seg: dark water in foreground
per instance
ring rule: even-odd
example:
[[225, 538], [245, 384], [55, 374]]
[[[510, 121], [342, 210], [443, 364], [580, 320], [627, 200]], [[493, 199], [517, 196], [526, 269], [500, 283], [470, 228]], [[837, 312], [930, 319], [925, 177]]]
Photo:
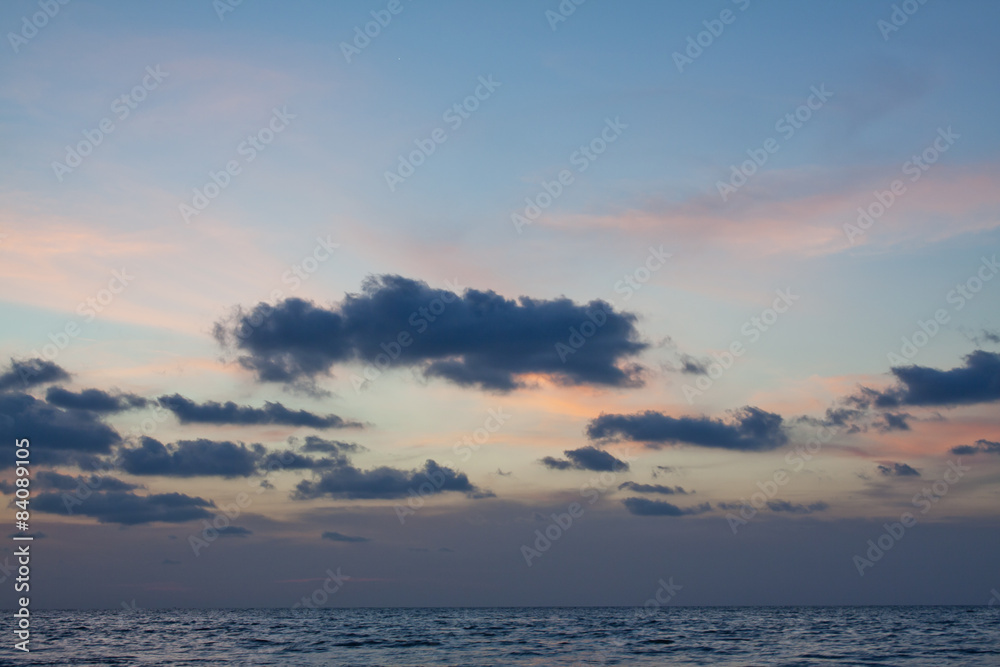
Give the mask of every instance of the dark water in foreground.
[[264, 610], [70, 611], [32, 613], [33, 652], [13, 654], [8, 639], [0, 664], [33, 665], [436, 665], [915, 665], [1000, 665], [1000, 609], [984, 607], [770, 607], [700, 608], [666, 607], [639, 617], [633, 608], [479, 608]]

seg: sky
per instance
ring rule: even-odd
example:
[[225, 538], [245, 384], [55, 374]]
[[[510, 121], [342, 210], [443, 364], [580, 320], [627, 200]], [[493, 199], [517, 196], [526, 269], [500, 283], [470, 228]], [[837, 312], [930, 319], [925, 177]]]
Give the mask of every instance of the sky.
[[[0, 310], [0, 430], [7, 448], [0, 479], [14, 536], [17, 443], [29, 439], [33, 606], [44, 608], [521, 605], [641, 605], [670, 582], [673, 605], [987, 604], [999, 585], [1000, 416], [1000, 145], [995, 2], [599, 2], [309, 2], [16, 0], [0, 6]], [[11, 581], [14, 541], [0, 550], [0, 578]]]

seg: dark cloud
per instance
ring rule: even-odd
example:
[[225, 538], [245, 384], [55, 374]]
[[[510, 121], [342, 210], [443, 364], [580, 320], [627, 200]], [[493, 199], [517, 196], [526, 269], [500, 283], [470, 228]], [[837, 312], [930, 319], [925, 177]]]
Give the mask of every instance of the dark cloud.
[[877, 469], [882, 476], [915, 476], [919, 477], [920, 473], [915, 469], [904, 463], [894, 462], [887, 465], [879, 465]]
[[[0, 441], [10, 443], [17, 439], [27, 438], [31, 441], [32, 461], [37, 464], [55, 465], [69, 463], [80, 465], [97, 462], [91, 455], [109, 453], [113, 445], [122, 443], [119, 434], [96, 415], [87, 411], [61, 409], [26, 394], [9, 393], [0, 395]], [[0, 459], [0, 468], [10, 467], [13, 457]]]
[[173, 412], [182, 423], [201, 423], [246, 425], [275, 424], [319, 428], [361, 428], [362, 424], [345, 420], [334, 414], [322, 416], [303, 410], [291, 410], [277, 402], [266, 402], [263, 408], [255, 408], [248, 406], [240, 406], [231, 401], [224, 403], [210, 401], [199, 404], [178, 394], [161, 396], [158, 400], [161, 405]]
[[385, 466], [369, 470], [362, 470], [349, 464], [341, 465], [324, 473], [316, 480], [303, 480], [297, 486], [292, 498], [303, 500], [326, 496], [338, 498], [358, 499], [395, 498], [405, 497], [411, 494], [429, 495], [449, 491], [458, 491], [474, 497], [487, 497], [492, 494], [482, 491], [470, 482], [465, 474], [441, 466], [432, 460], [427, 460], [424, 469], [419, 471], [405, 471]]
[[144, 407], [148, 404], [147, 400], [134, 394], [126, 393], [113, 394], [97, 389], [88, 389], [75, 393], [61, 387], [51, 387], [47, 390], [46, 399], [50, 404], [64, 408], [82, 410], [98, 413], [115, 413]]
[[548, 456], [541, 459], [541, 463], [550, 469], [563, 470], [573, 469], [575, 467], [572, 462], [564, 459], [559, 459]]
[[627, 481], [618, 486], [619, 490], [627, 490], [638, 493], [654, 493], [667, 495], [680, 494], [688, 494], [688, 491], [679, 486], [672, 487], [656, 484], [644, 484]]
[[245, 537], [253, 534], [253, 532], [246, 528], [238, 526], [224, 526], [226, 527], [216, 529], [219, 537]]
[[1000, 330], [994, 331], [983, 330], [980, 335], [973, 338], [973, 341], [982, 344], [990, 343], [991, 344], [1000, 344]]
[[603, 414], [589, 423], [586, 434], [593, 440], [622, 439], [646, 443], [652, 445], [684, 443], [707, 447], [746, 451], [763, 451], [775, 449], [787, 443], [788, 437], [784, 430], [782, 416], [749, 406], [736, 411], [730, 422], [704, 417], [671, 417], [652, 410], [630, 415]]
[[563, 470], [568, 469], [575, 469], [597, 471], [623, 471], [629, 469], [629, 465], [606, 452], [590, 446], [587, 446], [573, 450], [566, 450], [564, 453], [570, 460], [563, 460], [545, 456], [541, 461], [547, 468]]
[[291, 470], [321, 470], [343, 465], [347, 463], [347, 459], [341, 455], [334, 458], [326, 457], [317, 459], [291, 451], [272, 451], [262, 455], [257, 464], [262, 470], [273, 471], [282, 469]]
[[31, 506], [37, 510], [54, 514], [91, 516], [101, 523], [118, 523], [124, 525], [132, 525], [159, 522], [176, 523], [211, 517], [208, 507], [215, 507], [212, 502], [178, 493], [170, 493], [141, 496], [129, 492], [109, 491], [96, 491], [84, 500], [77, 499], [65, 493], [42, 493], [33, 498]]
[[152, 438], [142, 437], [140, 445], [135, 448], [124, 448], [119, 450], [119, 464], [124, 471], [137, 475], [157, 475], [183, 477], [202, 476], [217, 476], [230, 477], [247, 476], [255, 474], [260, 450], [227, 441], [212, 441], [204, 439], [178, 441], [169, 447]]
[[995, 453], [1000, 454], [1000, 442], [989, 441], [984, 439], [978, 439], [974, 445], [960, 445], [952, 448], [951, 452], [957, 455], [971, 455], [979, 453]]
[[864, 388], [854, 398], [859, 404], [868, 405], [878, 408], [891, 408], [901, 406], [941, 406], [973, 404], [1000, 400], [1000, 354], [977, 350], [965, 357], [965, 365], [948, 370], [941, 370], [916, 365], [891, 368], [898, 382], [896, 386], [884, 391], [880, 391]]
[[678, 516], [700, 514], [711, 510], [711, 506], [707, 503], [687, 508], [682, 508], [667, 502], [634, 497], [625, 499], [621, 502], [631, 514], [642, 516]]
[[819, 501], [805, 505], [782, 500], [771, 500], [767, 502], [767, 508], [774, 512], [781, 512], [799, 514], [808, 514], [829, 509], [829, 505], [825, 502]]
[[334, 531], [326, 531], [322, 533], [321, 538], [324, 539], [339, 542], [359, 543], [371, 541], [370, 538], [355, 536], [350, 536]]
[[878, 419], [874, 422], [877, 429], [882, 432], [901, 431], [907, 431], [911, 429], [907, 421], [912, 416], [905, 413], [893, 413], [887, 412], [880, 415]]
[[232, 320], [216, 324], [215, 338], [237, 350], [239, 363], [263, 381], [293, 383], [328, 374], [338, 363], [371, 362], [382, 368], [396, 365], [420, 367], [426, 377], [440, 377], [460, 385], [507, 391], [522, 386], [521, 375], [542, 374], [569, 385], [635, 386], [639, 384], [638, 367], [622, 365], [624, 360], [644, 350], [648, 345], [638, 340], [634, 314], [616, 313], [611, 305], [598, 299], [583, 306], [565, 298], [544, 301], [521, 296], [516, 302], [489, 291], [468, 289], [462, 294], [431, 288], [425, 283], [391, 274], [367, 278], [360, 294], [348, 294], [337, 308], [325, 308], [297, 298], [283, 300], [274, 306], [261, 303], [248, 312], [239, 309]]
[[42, 470], [35, 473], [35, 482], [41, 488], [47, 490], [65, 491], [83, 488], [92, 490], [115, 491], [129, 491], [143, 487], [113, 477], [95, 474], [88, 477], [67, 475], [51, 471]]
[[53, 362], [37, 358], [24, 361], [17, 361], [11, 358], [9, 368], [0, 374], [0, 392], [6, 392], [15, 389], [26, 390], [32, 387], [48, 383], [69, 380], [71, 375], [62, 368]]
[[680, 357], [680, 372], [685, 374], [698, 375], [707, 375], [710, 362], [708, 359], [700, 360], [688, 354], [682, 354]]
[[[316, 436], [310, 435], [305, 438], [300, 450], [309, 453], [354, 453], [368, 450], [364, 447], [358, 444], [333, 440], [329, 440]], [[290, 444], [295, 444], [299, 441], [294, 437], [289, 439]]]

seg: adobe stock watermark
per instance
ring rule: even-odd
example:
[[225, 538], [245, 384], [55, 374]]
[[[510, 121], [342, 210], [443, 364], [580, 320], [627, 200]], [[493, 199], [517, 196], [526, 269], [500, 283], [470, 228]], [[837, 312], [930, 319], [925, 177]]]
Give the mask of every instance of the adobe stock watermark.
[[[884, 532], [874, 540], [868, 540], [867, 544], [868, 548], [864, 555], [855, 555], [852, 560], [860, 576], [864, 576], [865, 570], [872, 567], [905, 536], [906, 530], [917, 524], [917, 516], [910, 512], [905, 512], [900, 515], [899, 522], [883, 524]], [[920, 515], [926, 515], [972, 467], [963, 466], [960, 461], [948, 461], [948, 467], [941, 477], [928, 487], [924, 488], [912, 498], [913, 507], [920, 509]]]
[[[724, 33], [725, 27], [734, 23], [738, 15], [729, 9], [725, 9], [720, 12], [718, 19], [704, 20], [702, 23], [705, 29], [692, 36], [687, 37], [687, 45], [683, 53], [675, 50], [671, 56], [679, 72], [683, 73], [685, 67], [692, 64], [697, 59]], [[741, 12], [746, 10], [750, 5], [750, 0], [731, 0]]]
[[[896, 179], [891, 182], [886, 190], [877, 190], [873, 192], [874, 200], [867, 207], [858, 207], [856, 224], [844, 223], [843, 228], [848, 241], [852, 244], [878, 221], [907, 191], [906, 183], [901, 179]], [[908, 176], [911, 183], [916, 183], [962, 135], [955, 133], [949, 125], [947, 129], [937, 128], [937, 136], [920, 154], [916, 154], [902, 164], [901, 171], [903, 175]]]
[[[623, 276], [622, 280], [615, 282], [614, 289], [616, 293], [623, 295], [626, 302], [649, 281], [654, 273], [660, 270], [674, 254], [665, 252], [662, 244], [657, 248], [649, 245], [649, 252], [644, 262]], [[555, 344], [555, 350], [563, 363], [567, 362], [569, 355], [574, 354], [607, 323], [608, 313], [601, 308], [586, 310], [587, 319], [582, 321], [576, 326], [569, 326], [569, 335], [565, 342], [560, 341]], [[614, 306], [614, 299], [610, 299], [608, 304]]]
[[[536, 529], [534, 533], [535, 539], [531, 544], [526, 543], [521, 545], [520, 552], [527, 566], [531, 567], [534, 561], [543, 556], [586, 512], [586, 506], [579, 502], [572, 502], [566, 508], [566, 512], [550, 514], [551, 522], [546, 525], [544, 529]], [[629, 469], [627, 465], [635, 460], [636, 456], [629, 452], [620, 459], [624, 465], [615, 464], [613, 471], [603, 471], [593, 477], [579, 488], [580, 497], [587, 501], [587, 506], [592, 506], [610, 489], [615, 490], [619, 474]]]
[[[562, 195], [566, 188], [576, 182], [573, 170], [565, 168], [559, 171], [555, 179], [551, 181], [542, 181], [540, 191], [533, 197], [525, 197], [526, 205], [522, 211], [512, 213], [510, 219], [517, 233], [521, 234], [524, 226], [530, 225]], [[613, 119], [605, 118], [605, 124], [599, 134], [586, 144], [581, 145], [568, 158], [570, 164], [577, 173], [583, 173], [614, 143], [629, 126], [617, 116]]]
[[[658, 587], [652, 597], [648, 598], [641, 607], [633, 607], [631, 618], [625, 619], [625, 624], [629, 626], [647, 620], [661, 608], [671, 603], [683, 586], [679, 584], [674, 584], [672, 576], [665, 580], [661, 577], [658, 581]], [[596, 656], [602, 665], [607, 663], [614, 658], [609, 654], [606, 646], [596, 650]], [[607, 641], [617, 649], [622, 649], [627, 644], [618, 636], [613, 636]], [[622, 632], [622, 628], [616, 628], [616, 632]], [[618, 664], [617, 659], [613, 664]]]
[[544, 15], [552, 31], [555, 32], [559, 24], [565, 22], [570, 16], [574, 14], [578, 7], [584, 4], [587, 0], [561, 0], [555, 10], [550, 9], [546, 10]]
[[[66, 145], [63, 162], [53, 161], [51, 166], [58, 181], [62, 182], [65, 176], [81, 165], [86, 157], [92, 154], [96, 148], [116, 129], [116, 124], [110, 115], [99, 121], [95, 128], [81, 131], [84, 138], [74, 145]], [[146, 66], [144, 75], [140, 83], [127, 92], [116, 98], [110, 105], [110, 111], [118, 121], [125, 121], [139, 105], [147, 99], [149, 93], [158, 88], [169, 75], [157, 66]]]
[[427, 331], [430, 327], [445, 311], [448, 305], [458, 299], [461, 288], [457, 279], [444, 282], [447, 289], [445, 294], [430, 301], [426, 306], [422, 306], [410, 314], [407, 320], [410, 329], [401, 329], [394, 338], [379, 344], [383, 351], [377, 354], [371, 362], [367, 364], [361, 376], [352, 372], [351, 381], [356, 393], [359, 393], [389, 368], [415, 340], [414, 334], [419, 335]]
[[328, 568], [325, 573], [327, 575], [322, 584], [315, 589], [310, 595], [302, 597], [300, 601], [298, 601], [292, 605], [292, 609], [304, 608], [313, 609], [325, 605], [331, 596], [337, 593], [341, 588], [345, 582], [352, 578], [348, 575], [342, 575], [339, 565], [335, 572]]
[[[437, 149], [439, 145], [445, 143], [450, 136], [444, 128], [438, 127], [431, 131], [428, 137], [414, 140], [415, 149], [406, 154], [399, 154], [396, 170], [385, 170], [384, 177], [390, 192], [395, 192], [397, 187], [416, 172]], [[494, 80], [492, 74], [478, 77], [478, 84], [471, 94], [448, 108], [442, 115], [442, 119], [448, 126], [451, 132], [456, 132], [471, 115], [480, 108], [481, 103], [489, 99], [502, 84]]]
[[209, 178], [202, 187], [193, 189], [193, 196], [190, 203], [183, 202], [179, 204], [179, 212], [185, 223], [190, 224], [191, 218], [198, 215], [231, 184], [234, 177], [242, 173], [243, 166], [250, 163], [274, 141], [275, 137], [288, 127], [290, 121], [297, 116], [288, 112], [286, 106], [279, 109], [275, 107], [267, 124], [255, 133], [247, 136], [236, 148], [236, 153], [243, 159], [230, 159], [221, 170], [208, 172]]
[[242, 4], [243, 0], [213, 0], [212, 5], [221, 23], [225, 20], [225, 15], [232, 12]]
[[[220, 505], [219, 510], [211, 520], [202, 519], [203, 528], [199, 533], [191, 533], [188, 537], [188, 542], [195, 556], [200, 556], [201, 551], [208, 547], [218, 539], [227, 533], [240, 535], [247, 534], [243, 531], [233, 533], [235, 529], [231, 523], [241, 516], [253, 503], [254, 496], [258, 495], [262, 494], [266, 488], [260, 479], [255, 476], [249, 476], [246, 481], [247, 485], [255, 490], [253, 495], [241, 490], [233, 499], [231, 503]], [[283, 469], [293, 458], [293, 453], [289, 450], [284, 450], [274, 457], [270, 457], [264, 469], [264, 481], [269, 474]]]
[[[495, 409], [488, 409], [488, 415], [484, 420], [482, 425], [460, 439], [453, 444], [452, 451], [461, 461], [466, 462], [504, 426], [511, 415], [505, 412], [502, 406]], [[401, 525], [405, 523], [406, 519], [424, 506], [426, 498], [440, 491], [444, 484], [445, 478], [442, 472], [438, 471], [439, 475], [435, 478], [431, 473], [426, 473], [427, 480], [418, 487], [409, 489], [406, 505], [397, 504], [394, 509], [396, 515]], [[457, 469], [452, 461], [448, 460], [439, 465], [443, 468]]]
[[366, 22], [363, 26], [359, 25], [354, 27], [354, 36], [351, 42], [343, 41], [338, 45], [347, 63], [351, 63], [354, 56], [358, 55], [371, 44], [372, 40], [378, 37], [387, 26], [392, 22], [393, 18], [402, 12], [405, 8], [400, 0], [389, 0], [384, 9], [370, 11], [373, 20]]
[[888, 41], [891, 34], [898, 32], [921, 7], [926, 4], [927, 0], [904, 0], [902, 3], [892, 5], [892, 11], [887, 19], [880, 19], [876, 22], [876, 26], [883, 37], [883, 41]]
[[758, 315], [750, 318], [740, 327], [740, 332], [746, 340], [738, 339], [731, 342], [728, 348], [719, 353], [715, 352], [711, 353], [712, 361], [708, 366], [705, 374], [699, 375], [693, 385], [686, 383], [682, 388], [683, 393], [689, 404], [693, 404], [695, 397], [701, 396], [734, 365], [736, 360], [744, 354], [750, 345], [757, 342], [763, 333], [767, 332], [779, 320], [780, 316], [788, 311], [801, 296], [792, 293], [791, 287], [784, 290], [779, 289], [775, 291], [776, 297], [773, 301], [771, 307], [766, 308]]
[[[289, 285], [289, 291], [293, 293], [333, 256], [334, 251], [340, 248], [340, 244], [332, 242], [330, 234], [325, 237], [317, 237], [312, 250], [282, 273], [281, 278], [283, 284]], [[240, 318], [234, 327], [233, 333], [239, 340], [245, 340], [252, 336], [255, 330], [261, 326], [273, 312], [274, 308], [265, 302], [261, 302], [247, 318]], [[285, 297], [285, 293], [280, 287], [272, 290], [269, 296], [272, 301], [278, 302]]]
[[767, 503], [776, 497], [780, 489], [786, 485], [794, 475], [803, 470], [806, 464], [818, 455], [824, 444], [826, 444], [837, 434], [838, 430], [823, 426], [803, 444], [797, 445], [784, 455], [784, 461], [791, 469], [791, 474], [783, 469], [775, 470], [770, 479], [756, 482], [757, 490], [748, 497], [740, 498], [741, 506], [738, 513], [728, 512], [725, 517], [732, 532], [735, 536], [740, 528], [748, 524]]
[[[738, 165], [734, 164], [730, 166], [730, 176], [727, 181], [717, 180], [716, 187], [723, 203], [745, 185], [754, 174], [768, 162], [769, 158], [780, 150], [781, 144], [775, 137], [769, 137], [762, 142], [761, 148], [751, 148], [746, 151], [749, 158]], [[810, 87], [810, 93], [805, 102], [781, 117], [775, 122], [774, 129], [786, 141], [792, 138], [834, 94], [826, 89], [825, 84]]]
[[71, 0], [39, 0], [37, 5], [41, 11], [22, 17], [21, 27], [18, 33], [8, 32], [8, 40], [15, 54], [19, 53], [20, 48], [38, 35], [39, 31], [48, 25], [50, 20], [60, 13], [61, 7], [67, 5]]
[[[121, 270], [110, 270], [111, 277], [106, 286], [100, 289], [92, 296], [86, 298], [77, 304], [75, 311], [82, 319], [83, 323], [90, 323], [109, 306], [128, 286], [135, 277], [129, 274], [124, 266]], [[82, 331], [82, 324], [75, 319], [69, 319], [61, 329], [49, 333], [48, 338], [50, 342], [43, 345], [40, 350], [32, 348], [31, 355], [35, 358], [40, 358], [46, 361], [54, 361]]]
[[[902, 343], [899, 350], [887, 353], [887, 358], [890, 366], [897, 367], [909, 364], [924, 347], [938, 334], [942, 327], [950, 322], [951, 316], [946, 308], [939, 308], [934, 313], [932, 318], [917, 321], [917, 327], [912, 334], [901, 338]], [[1000, 271], [996, 253], [990, 258], [982, 256], [980, 264], [970, 277], [963, 282], [958, 284], [946, 294], [946, 302], [951, 305], [954, 312], [961, 311]]]

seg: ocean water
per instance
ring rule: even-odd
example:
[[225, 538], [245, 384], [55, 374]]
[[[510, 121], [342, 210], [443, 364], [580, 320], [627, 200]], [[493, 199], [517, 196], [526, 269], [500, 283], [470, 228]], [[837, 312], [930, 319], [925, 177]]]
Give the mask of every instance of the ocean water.
[[1000, 666], [1000, 610], [987, 607], [667, 607], [648, 612], [627, 608], [580, 608], [443, 608], [405, 609], [42, 611], [32, 613], [33, 651], [0, 659], [0, 664], [8, 665], [400, 665], [761, 665]]

